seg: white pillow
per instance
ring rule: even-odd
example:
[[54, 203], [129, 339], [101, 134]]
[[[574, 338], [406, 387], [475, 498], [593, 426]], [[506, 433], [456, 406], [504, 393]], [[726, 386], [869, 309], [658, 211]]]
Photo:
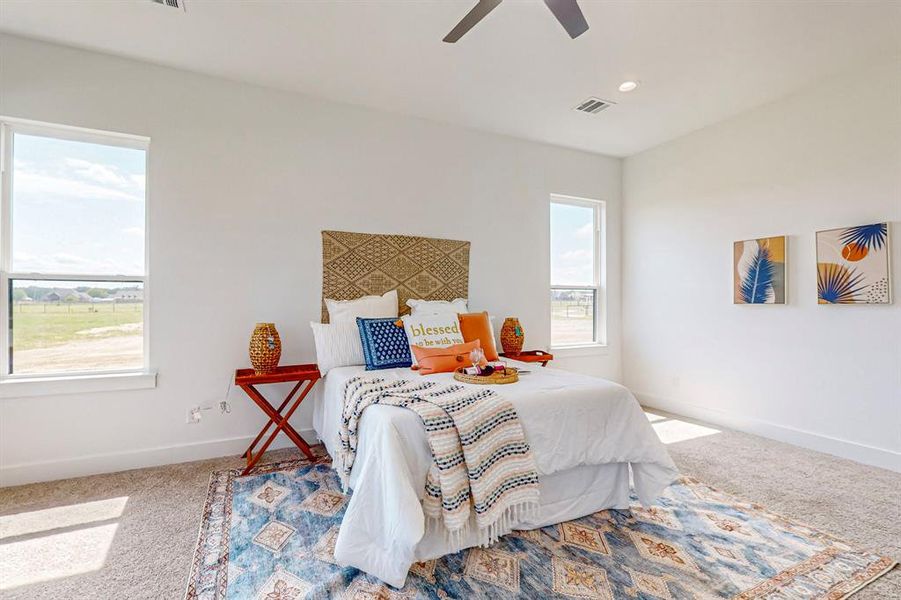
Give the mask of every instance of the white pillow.
[[326, 324], [311, 322], [318, 365], [321, 375], [324, 376], [333, 368], [345, 366], [364, 365], [365, 361], [359, 330], [356, 323], [349, 322], [334, 324]]
[[326, 299], [325, 301], [329, 316], [329, 321], [334, 324], [350, 322], [356, 326], [356, 318], [381, 318], [398, 316], [398, 298], [396, 290], [392, 290], [380, 296], [373, 295], [351, 300], [340, 300]]
[[460, 344], [464, 342], [460, 327], [458, 318], [456, 313], [446, 313], [444, 314], [427, 314], [407, 315], [402, 317], [405, 332], [411, 348], [411, 357], [413, 364], [417, 364], [412, 348], [413, 345], [430, 348], [445, 347], [456, 344]]
[[411, 314], [416, 315], [422, 314], [424, 315], [433, 314], [455, 314], [468, 312], [468, 299], [459, 298], [452, 301], [432, 301], [413, 299], [408, 300], [406, 304], [411, 308]]

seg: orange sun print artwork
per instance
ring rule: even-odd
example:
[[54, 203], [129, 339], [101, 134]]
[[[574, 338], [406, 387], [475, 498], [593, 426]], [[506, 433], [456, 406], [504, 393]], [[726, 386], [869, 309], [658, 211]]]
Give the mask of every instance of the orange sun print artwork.
[[890, 256], [889, 223], [876, 223], [822, 231], [816, 233], [817, 273], [817, 298], [819, 304], [891, 304]]

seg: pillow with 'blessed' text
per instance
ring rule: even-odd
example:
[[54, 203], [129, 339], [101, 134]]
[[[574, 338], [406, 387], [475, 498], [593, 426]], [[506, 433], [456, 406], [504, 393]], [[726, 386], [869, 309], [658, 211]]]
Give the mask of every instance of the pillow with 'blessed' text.
[[[458, 318], [456, 313], [448, 313], [444, 314], [414, 315], [407, 315], [401, 318], [404, 330], [411, 349], [413, 345], [425, 348], [441, 348], [446, 347], [464, 342]], [[416, 364], [415, 355], [412, 362]]]

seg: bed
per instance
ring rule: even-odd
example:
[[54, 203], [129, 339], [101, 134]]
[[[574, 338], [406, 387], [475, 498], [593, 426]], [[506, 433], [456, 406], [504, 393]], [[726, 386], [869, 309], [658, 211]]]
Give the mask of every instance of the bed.
[[[613, 382], [550, 368], [537, 368], [500, 392], [515, 406], [535, 457], [540, 479], [540, 513], [537, 520], [519, 523], [515, 528], [527, 530], [576, 518], [604, 509], [629, 507], [630, 465], [636, 493], [643, 504], [650, 504], [677, 475], [677, 469], [629, 390]], [[422, 420], [412, 411], [390, 406], [372, 406], [367, 411], [360, 422], [360, 445], [351, 477], [352, 494], [336, 543], [335, 557], [342, 565], [353, 566], [400, 588], [412, 563], [445, 555], [451, 551], [440, 532], [426, 531], [421, 502], [431, 457]], [[344, 385], [349, 379], [364, 372], [362, 367], [344, 367], [332, 370], [317, 389], [314, 405], [314, 428], [331, 456], [336, 456]], [[389, 379], [407, 379], [418, 376], [405, 369], [380, 370], [379, 376]], [[449, 373], [428, 376], [444, 383], [453, 379]]]
[[[533, 454], [539, 478], [540, 501], [538, 515], [515, 523], [516, 530], [527, 530], [584, 516], [605, 509], [628, 508], [631, 490], [647, 506], [676, 478], [678, 471], [631, 392], [613, 382], [550, 368], [539, 368], [510, 361], [511, 365], [529, 370], [513, 385], [497, 386], [497, 391], [514, 406]], [[375, 405], [368, 408], [359, 423], [359, 445], [350, 478], [351, 495], [335, 546], [335, 559], [343, 566], [354, 566], [394, 586], [402, 587], [412, 564], [476, 545], [475, 539], [463, 540], [459, 547], [451, 547], [443, 532], [427, 528], [421, 503], [432, 458], [423, 424], [417, 413], [395, 406]], [[396, 280], [389, 266], [405, 262], [384, 256], [426, 246], [434, 251], [417, 253], [427, 283], [454, 273], [452, 285], [447, 281], [426, 294], [409, 289], [399, 292], [403, 296], [450, 300], [468, 294], [468, 242], [333, 232], [323, 232], [323, 297], [351, 297], [382, 292], [377, 289], [334, 289], [333, 282], [349, 282], [351, 267], [358, 275], [360, 258], [350, 259], [356, 253], [382, 257], [372, 265], [383, 279]], [[337, 456], [346, 382], [366, 372], [363, 366], [348, 366], [331, 369], [314, 391], [313, 428], [331, 456]], [[417, 373], [407, 368], [381, 370], [368, 373], [389, 380], [421, 378]], [[439, 383], [454, 382], [451, 373], [426, 376]], [[460, 269], [447, 268], [447, 260], [450, 255]]]

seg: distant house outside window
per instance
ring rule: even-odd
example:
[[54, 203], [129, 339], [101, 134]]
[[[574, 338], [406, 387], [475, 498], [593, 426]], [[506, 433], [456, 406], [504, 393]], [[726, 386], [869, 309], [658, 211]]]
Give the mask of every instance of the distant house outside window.
[[2, 167], [2, 212], [0, 216], [0, 275], [2, 279], [2, 360], [0, 376], [5, 378], [146, 371], [148, 363], [146, 291], [149, 283], [146, 262], [147, 157], [150, 140], [141, 137], [0, 119]]
[[604, 296], [602, 262], [603, 255], [604, 203], [600, 201], [552, 195], [550, 205], [551, 324], [551, 344], [553, 348], [562, 348], [604, 344], [603, 309]]

